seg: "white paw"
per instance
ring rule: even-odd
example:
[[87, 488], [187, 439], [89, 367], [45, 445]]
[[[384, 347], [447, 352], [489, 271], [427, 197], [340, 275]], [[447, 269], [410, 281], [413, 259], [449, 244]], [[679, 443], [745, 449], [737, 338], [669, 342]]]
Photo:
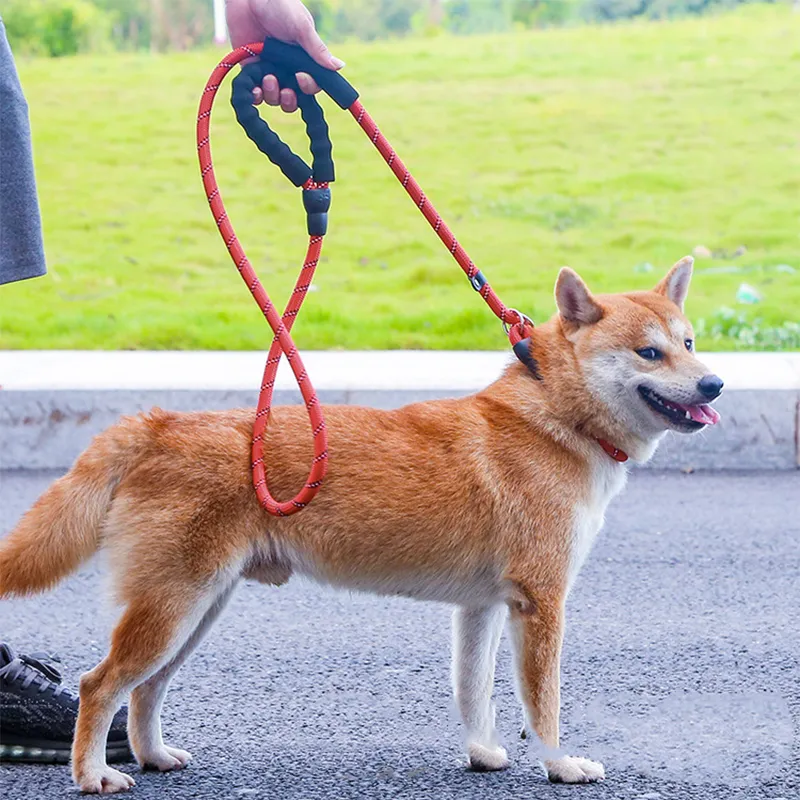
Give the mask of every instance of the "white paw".
[[160, 749], [150, 752], [138, 759], [142, 769], [156, 769], [162, 772], [183, 769], [193, 757], [188, 751], [164, 745]]
[[499, 746], [489, 747], [476, 743], [468, 743], [468, 752], [470, 768], [476, 771], [494, 771], [506, 769], [509, 765], [506, 749]]
[[585, 758], [566, 756], [559, 759], [545, 762], [548, 779], [555, 783], [589, 783], [605, 779], [604, 766], [599, 762], [595, 762]]
[[105, 766], [99, 769], [89, 770], [75, 778], [82, 792], [93, 794], [109, 794], [126, 791], [135, 785], [134, 779], [130, 776], [108, 766]]

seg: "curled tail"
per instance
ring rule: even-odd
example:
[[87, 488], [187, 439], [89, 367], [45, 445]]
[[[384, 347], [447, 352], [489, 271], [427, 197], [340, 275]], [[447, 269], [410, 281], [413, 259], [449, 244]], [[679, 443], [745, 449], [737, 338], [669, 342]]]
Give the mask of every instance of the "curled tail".
[[126, 470], [126, 433], [131, 432], [128, 425], [101, 433], [77, 460], [71, 471], [58, 480], [42, 495], [9, 535], [0, 541], [0, 597], [35, 593], [49, 589], [93, 555], [99, 547], [103, 523], [112, 500], [115, 487]]

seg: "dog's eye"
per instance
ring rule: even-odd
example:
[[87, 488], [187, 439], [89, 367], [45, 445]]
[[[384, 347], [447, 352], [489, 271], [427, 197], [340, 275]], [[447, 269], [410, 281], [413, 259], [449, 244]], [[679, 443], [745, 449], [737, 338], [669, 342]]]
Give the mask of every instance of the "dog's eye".
[[655, 348], [651, 347], [636, 349], [636, 353], [641, 357], [647, 360], [660, 360], [663, 356], [662, 352]]
[[687, 350], [691, 352], [694, 348], [694, 341], [691, 339], [686, 338], [684, 341], [685, 346]]

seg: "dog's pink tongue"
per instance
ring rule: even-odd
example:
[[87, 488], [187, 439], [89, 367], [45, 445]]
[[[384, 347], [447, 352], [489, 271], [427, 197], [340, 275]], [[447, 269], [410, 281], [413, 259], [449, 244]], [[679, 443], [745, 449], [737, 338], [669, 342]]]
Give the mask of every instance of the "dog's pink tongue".
[[685, 406], [683, 407], [690, 415], [693, 420], [701, 424], [712, 425], [716, 424], [720, 420], [720, 415], [710, 404], [702, 404], [695, 406]]

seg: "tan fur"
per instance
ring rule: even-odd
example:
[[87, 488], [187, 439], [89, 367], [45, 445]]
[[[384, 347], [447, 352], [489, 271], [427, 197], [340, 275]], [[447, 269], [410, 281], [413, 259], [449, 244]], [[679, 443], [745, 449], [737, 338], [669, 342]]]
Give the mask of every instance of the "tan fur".
[[[517, 362], [483, 392], [461, 399], [419, 403], [392, 411], [334, 405], [324, 410], [329, 436], [329, 472], [318, 497], [303, 511], [284, 520], [269, 516], [259, 505], [251, 484], [250, 455], [253, 409], [184, 414], [154, 410], [150, 415], [128, 418], [96, 438], [71, 471], [42, 496], [0, 547], [0, 596], [48, 589], [102, 545], [108, 552], [118, 597], [127, 607], [114, 633], [109, 657], [83, 679], [73, 767], [76, 780], [85, 791], [125, 790], [132, 780], [97, 761], [97, 743], [123, 694], [135, 688], [130, 736], [139, 762], [167, 769], [183, 766], [189, 755], [163, 745], [152, 707], [159, 707], [169, 679], [216, 615], [240, 575], [279, 586], [296, 571], [339, 586], [452, 602], [465, 608], [509, 605], [519, 668], [519, 688], [530, 724], [548, 749], [559, 745], [559, 662], [564, 623], [564, 605], [575, 563], [576, 518], [580, 507], [593, 537], [608, 501], [624, 484], [625, 467], [611, 460], [594, 440], [599, 436], [645, 459], [655, 447], [622, 424], [616, 410], [601, 403], [586, 369], [601, 355], [644, 347], [650, 325], [674, 340], [670, 319], [688, 324], [662, 282], [655, 292], [589, 298], [583, 319], [571, 320], [568, 308], [535, 331], [531, 347], [542, 381]], [[286, 499], [302, 485], [312, 456], [308, 421], [302, 407], [275, 408], [266, 433], [265, 458], [273, 496]], [[553, 780], [585, 781], [602, 777], [602, 767], [583, 759], [556, 759], [547, 765]], [[674, 342], [665, 368], [673, 380], [695, 381], [704, 371], [693, 355]], [[506, 763], [502, 749], [476, 739], [474, 767], [499, 768]], [[497, 637], [483, 637], [495, 650]]]
[[11, 535], [4, 540], [0, 549], [0, 594], [5, 595], [32, 593], [51, 588], [62, 578], [72, 572], [98, 549], [101, 529], [107, 515], [116, 483], [127, 468], [128, 432], [123, 429], [115, 428], [98, 437], [90, 448], [80, 456], [69, 473], [55, 482], [27, 513]]

